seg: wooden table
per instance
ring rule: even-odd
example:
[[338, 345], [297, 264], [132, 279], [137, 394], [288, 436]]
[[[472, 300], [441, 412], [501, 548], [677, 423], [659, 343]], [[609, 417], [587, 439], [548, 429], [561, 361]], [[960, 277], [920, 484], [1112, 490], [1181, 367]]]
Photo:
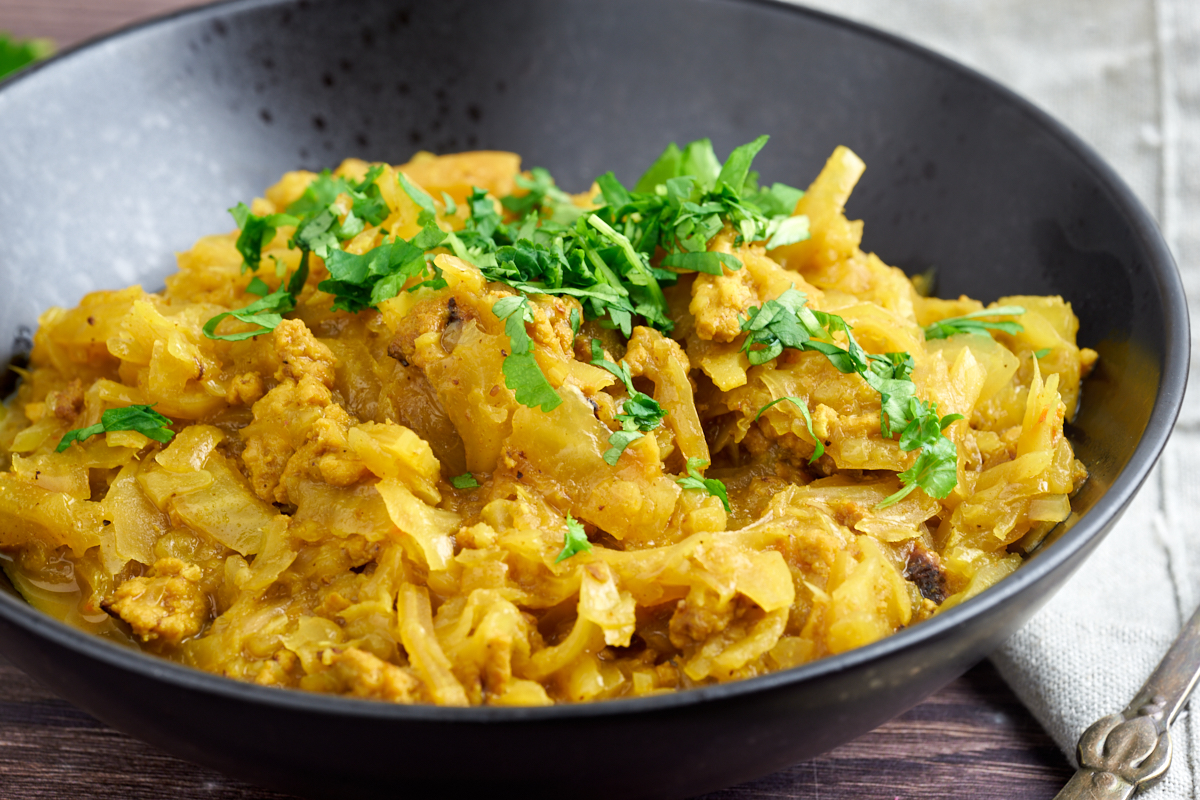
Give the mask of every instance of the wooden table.
[[[990, 666], [983, 663], [918, 707], [876, 730], [824, 756], [762, 779], [707, 796], [709, 800], [750, 800], [757, 797], [814, 800], [945, 798], [996, 800], [1052, 798], [1072, 773], [1066, 759]], [[284, 798], [179, 760], [113, 730], [61, 700], [0, 658], [0, 800], [132, 800], [170, 797], [174, 800], [239, 800]], [[24, 37], [50, 37], [64, 47], [140, 19], [196, 4], [188, 0], [0, 0], [0, 29]]]

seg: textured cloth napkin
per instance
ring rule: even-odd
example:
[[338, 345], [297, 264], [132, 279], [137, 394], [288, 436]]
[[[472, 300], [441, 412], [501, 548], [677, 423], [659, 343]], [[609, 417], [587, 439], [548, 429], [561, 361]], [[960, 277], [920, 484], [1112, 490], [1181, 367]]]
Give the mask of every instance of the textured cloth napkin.
[[[803, 4], [898, 34], [976, 69], [1026, 97], [1070, 127], [1110, 162], [1156, 218], [1183, 274], [1193, 326], [1193, 366], [1199, 356], [1194, 336], [1200, 324], [1200, 1], [1185, 0], [804, 0]], [[1194, 373], [1178, 425], [1162, 459], [1120, 522], [1072, 580], [992, 658], [1003, 676], [1074, 763], [1076, 741], [1084, 729], [1102, 715], [1119, 712], [1129, 702], [1200, 600], [1200, 384]], [[1173, 725], [1174, 763], [1164, 782], [1138, 797], [1157, 800], [1200, 797], [1200, 698]]]

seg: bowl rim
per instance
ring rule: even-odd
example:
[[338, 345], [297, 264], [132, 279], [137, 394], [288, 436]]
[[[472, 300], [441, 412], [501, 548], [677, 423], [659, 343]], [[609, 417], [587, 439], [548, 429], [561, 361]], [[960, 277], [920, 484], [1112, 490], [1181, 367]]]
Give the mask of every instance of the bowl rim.
[[[1123, 215], [1152, 258], [1150, 272], [1162, 306], [1165, 349], [1159, 387], [1147, 423], [1132, 456], [1100, 499], [1069, 531], [1011, 575], [962, 604], [871, 644], [792, 668], [731, 682], [645, 697], [528, 707], [408, 705], [260, 686], [195, 669], [74, 628], [39, 611], [5, 591], [0, 591], [0, 617], [59, 647], [116, 668], [184, 690], [217, 695], [231, 701], [306, 713], [412, 722], [492, 724], [619, 717], [685, 708], [712, 700], [730, 700], [853, 670], [949, 635], [952, 630], [999, 607], [1044, 578], [1103, 537], [1145, 481], [1166, 444], [1182, 407], [1190, 357], [1189, 317], [1181, 276], [1156, 222], [1119, 175], [1087, 143], [1045, 111], [986, 75], [907, 39], [834, 14], [780, 0], [704, 0], [718, 5], [755, 7], [770, 12], [798, 15], [904, 52], [973, 81], [1027, 117], [1076, 156]], [[87, 39], [0, 81], [0, 95], [50, 69], [100, 47], [163, 28], [276, 6], [292, 5], [301, 0], [219, 0], [131, 24], [104, 35]]]

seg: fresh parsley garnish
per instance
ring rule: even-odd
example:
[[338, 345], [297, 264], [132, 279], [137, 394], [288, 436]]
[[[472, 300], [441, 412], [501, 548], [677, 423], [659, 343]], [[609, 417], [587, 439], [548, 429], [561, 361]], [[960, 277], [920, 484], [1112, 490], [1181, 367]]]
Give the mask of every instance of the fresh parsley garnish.
[[[332, 276], [318, 287], [335, 295], [334, 307], [357, 311], [395, 295], [406, 279], [396, 275], [413, 271], [411, 250], [436, 238], [429, 246], [439, 244], [445, 234], [429, 234], [424, 229], [411, 243], [400, 240], [382, 245], [359, 257], [342, 251], [340, 243], [357, 235], [369, 224], [379, 225], [390, 213], [376, 182], [383, 168], [375, 165], [357, 183], [322, 171], [285, 213], [257, 216], [242, 202], [230, 210], [240, 230], [235, 246], [243, 258], [242, 270], [256, 272], [261, 264], [263, 248], [272, 243], [279, 227], [296, 226], [289, 245], [301, 251], [300, 266], [286, 285], [239, 310], [224, 312], [208, 320], [202, 331], [210, 338], [233, 341], [248, 339], [276, 329], [283, 315], [293, 310], [308, 278], [310, 252], [324, 258]], [[216, 335], [217, 325], [228, 316], [258, 326], [256, 330], [228, 335]], [[350, 207], [339, 221], [341, 197], [350, 199]], [[251, 293], [265, 285], [256, 277], [246, 289]], [[420, 269], [424, 269], [424, 250], [420, 250]]]
[[1033, 357], [1040, 360], [1052, 352], [1052, 348], [1044, 348], [1033, 352]]
[[984, 318], [1000, 316], [1014, 316], [1024, 314], [1025, 308], [1018, 306], [1004, 306], [995, 308], [984, 309], [961, 316], [944, 319], [933, 323], [924, 329], [926, 340], [946, 338], [960, 334], [987, 335], [989, 330], [997, 330], [1014, 335], [1023, 331], [1023, 326], [1013, 321], [988, 321]]
[[[807, 308], [805, 294], [791, 288], [775, 299], [751, 308], [740, 328], [748, 334], [742, 348], [752, 364], [762, 364], [778, 356], [785, 348], [822, 353], [835, 368], [845, 374], [858, 373], [881, 397], [880, 423], [881, 435], [889, 439], [899, 434], [899, 446], [905, 451], [922, 450], [913, 466], [899, 475], [905, 487], [883, 501], [881, 507], [893, 505], [919, 485], [930, 497], [945, 498], [955, 486], [957, 474], [957, 449], [941, 432], [962, 415], [954, 414], [939, 418], [936, 405], [917, 398], [911, 377], [914, 361], [909, 353], [868, 354], [856, 342], [847, 323], [839, 316]], [[848, 344], [844, 348], [834, 343], [835, 335], [841, 333]]]
[[33, 63], [48, 57], [54, 53], [55, 49], [54, 43], [48, 39], [34, 39], [22, 40], [14, 38], [5, 32], [0, 32], [0, 79]]
[[244, 203], [240, 203], [229, 211], [240, 230], [235, 246], [243, 258], [242, 269], [243, 273], [247, 270], [256, 271], [261, 263], [263, 249], [273, 241], [279, 227], [298, 224], [300, 220], [292, 215], [279, 213], [263, 216], [254, 215]]
[[533, 344], [524, 325], [533, 321], [527, 298], [521, 295], [504, 297], [493, 304], [492, 311], [497, 318], [505, 321], [505, 331], [510, 340], [511, 352], [505, 357], [502, 368], [506, 386], [515, 393], [516, 401], [528, 407], [539, 407], [547, 413], [560, 405], [562, 400], [542, 372], [533, 353]]
[[427, 268], [426, 252], [438, 246], [446, 239], [446, 234], [431, 220], [410, 242], [399, 238], [384, 243], [361, 255], [355, 255], [339, 249], [330, 251], [324, 262], [332, 277], [319, 283], [317, 288], [334, 296], [333, 308], [356, 312], [372, 307], [399, 294], [409, 279], [423, 274]]
[[791, 402], [800, 412], [809, 433], [815, 443], [814, 454], [809, 458], [809, 463], [813, 463], [823, 455], [825, 450], [824, 442], [814, 433], [811, 414], [806, 404], [800, 398], [785, 396], [772, 401], [760, 408], [754, 418], [754, 422], [758, 420], [766, 410], [785, 401]]
[[700, 470], [708, 466], [709, 461], [699, 458], [693, 457], [688, 459], [686, 467], [688, 476], [675, 479], [682, 488], [703, 491], [710, 495], [718, 498], [722, 503], [727, 513], [732, 513], [725, 485], [720, 480], [713, 478], [705, 478]]
[[102, 414], [100, 423], [84, 428], [69, 431], [62, 437], [55, 452], [64, 452], [73, 441], [82, 441], [99, 434], [116, 431], [135, 431], [164, 444], [173, 438], [174, 434], [170, 427], [171, 423], [170, 419], [152, 410], [152, 406], [142, 405], [133, 405], [128, 407], [107, 409]]
[[[729, 228], [735, 233], [734, 244], [764, 242], [769, 249], [807, 238], [807, 218], [791, 216], [801, 191], [778, 183], [763, 191], [750, 167], [769, 137], [764, 136], [734, 149], [722, 165], [707, 138], [680, 149], [672, 143], [630, 192], [610, 172], [596, 179], [603, 205], [590, 211], [575, 204], [542, 168], [515, 178], [521, 193], [496, 200], [476, 187], [465, 201], [467, 215], [461, 230], [450, 232], [439, 228], [434, 198], [399, 172], [398, 184], [421, 210], [417, 220], [424, 228], [410, 241], [394, 238], [360, 255], [345, 252], [340, 245], [371, 225], [378, 225], [389, 213], [376, 182], [383, 168], [374, 166], [358, 183], [322, 172], [284, 213], [258, 217], [242, 204], [232, 210], [240, 228], [237, 244], [245, 269], [256, 270], [278, 227], [296, 226], [289, 245], [299, 249], [305, 274], [310, 253], [323, 258], [331, 276], [316, 287], [334, 296], [334, 310], [361, 311], [397, 295], [402, 289], [439, 288], [447, 285], [432, 261], [433, 251], [444, 247], [479, 268], [487, 280], [506, 284], [524, 296], [543, 294], [575, 297], [583, 307], [583, 316], [631, 335], [635, 317], [665, 333], [673, 328], [662, 286], [676, 281], [679, 270], [717, 274], [742, 267], [735, 255], [707, 250], [716, 235]], [[550, 410], [561, 401], [536, 364], [522, 320], [529, 318], [528, 305], [519, 319], [513, 316], [516, 306], [502, 301], [494, 311], [505, 323], [513, 347], [504, 364], [506, 383], [522, 404]], [[232, 335], [242, 339], [270, 331], [294, 306], [298, 291], [289, 287], [290, 299], [276, 293], [210, 321], [204, 330], [212, 336], [219, 321], [229, 316], [257, 325], [256, 331]], [[626, 429], [618, 433], [614, 460], [640, 430], [641, 423], [624, 423]], [[458, 207], [444, 195], [444, 214], [457, 214]], [[576, 332], [584, 319], [576, 315], [571, 321]], [[409, 286], [414, 277], [428, 279]]]
[[[210, 339], [229, 341], [242, 341], [274, 330], [284, 320], [282, 315], [294, 310], [297, 295], [305, 282], [308, 264], [302, 263], [302, 269], [297, 271], [288, 282], [281, 284], [277, 290], [268, 293], [268, 288], [262, 280], [255, 276], [247, 287], [247, 293], [263, 295], [257, 300], [240, 309], [219, 314], [209, 319], [202, 328], [204, 335]], [[230, 334], [216, 334], [217, 327], [223, 320], [230, 317], [258, 327], [253, 330]]]
[[586, 535], [583, 525], [568, 513], [566, 517], [566, 529], [564, 546], [555, 561], [556, 564], [572, 557], [582, 552], [590, 552], [593, 548]]
[[657, 401], [634, 387], [629, 366], [623, 360], [619, 365], [604, 358], [603, 350], [599, 340], [592, 339], [592, 365], [601, 367], [622, 381], [629, 396], [620, 404], [620, 411], [614, 416], [622, 425], [621, 430], [611, 433], [608, 442], [610, 447], [603, 455], [604, 462], [614, 466], [628, 445], [659, 425], [667, 413]]
[[454, 488], [459, 489], [473, 489], [481, 486], [471, 473], [468, 472], [458, 476], [452, 477], [450, 481]]

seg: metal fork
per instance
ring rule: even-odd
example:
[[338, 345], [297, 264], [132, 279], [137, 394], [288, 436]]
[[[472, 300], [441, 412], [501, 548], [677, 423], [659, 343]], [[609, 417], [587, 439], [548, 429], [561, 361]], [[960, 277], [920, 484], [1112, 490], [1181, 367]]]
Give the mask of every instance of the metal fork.
[[1124, 800], [1161, 779], [1170, 766], [1172, 755], [1169, 727], [1186, 703], [1200, 676], [1200, 609], [1197, 609], [1139, 692], [1122, 712], [1101, 718], [1084, 731], [1077, 746], [1079, 769], [1057, 796], [1055, 800]]

